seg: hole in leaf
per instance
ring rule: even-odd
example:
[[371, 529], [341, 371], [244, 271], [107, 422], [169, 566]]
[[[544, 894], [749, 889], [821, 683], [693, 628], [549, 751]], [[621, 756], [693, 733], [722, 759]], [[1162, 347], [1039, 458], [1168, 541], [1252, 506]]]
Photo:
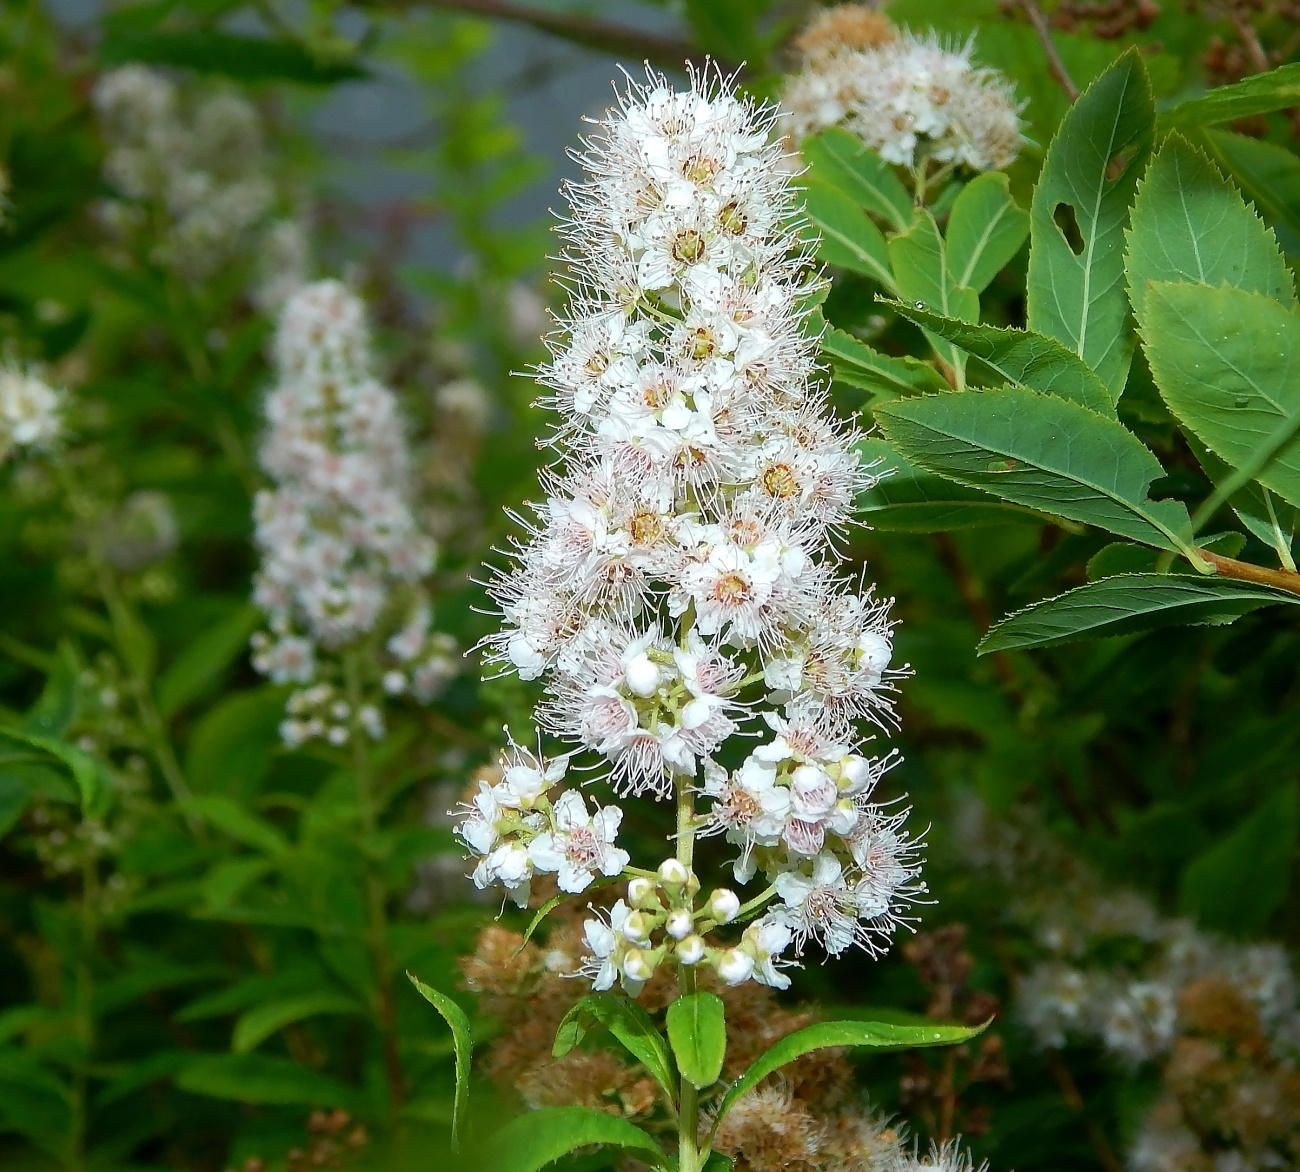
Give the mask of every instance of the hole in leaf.
[[1073, 206], [1062, 201], [1055, 206], [1053, 213], [1053, 219], [1067, 244], [1075, 256], [1081, 255], [1084, 249], [1084, 239]]

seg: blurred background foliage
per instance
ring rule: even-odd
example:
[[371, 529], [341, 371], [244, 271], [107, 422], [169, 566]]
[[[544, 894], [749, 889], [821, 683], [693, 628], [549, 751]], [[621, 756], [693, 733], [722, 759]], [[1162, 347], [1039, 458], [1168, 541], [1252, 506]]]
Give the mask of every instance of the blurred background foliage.
[[[620, 3], [164, 0], [109, 5], [0, 2], [0, 362], [35, 365], [69, 393], [64, 441], [53, 457], [8, 462], [0, 502], [0, 1164], [6, 1169], [441, 1168], [452, 1086], [450, 1042], [401, 971], [448, 990], [494, 907], [472, 900], [444, 813], [532, 703], [530, 686], [465, 669], [432, 707], [395, 716], [380, 756], [380, 829], [363, 835], [349, 757], [319, 744], [288, 750], [277, 735], [286, 689], [263, 682], [248, 665], [253, 490], [274, 285], [290, 230], [308, 243], [310, 273], [343, 275], [370, 303], [385, 376], [410, 415], [428, 522], [442, 544], [436, 583], [437, 624], [467, 649], [492, 626], [473, 578], [510, 529], [501, 509], [534, 495], [541, 422], [523, 378], [561, 293], [546, 284], [549, 208], [582, 112], [599, 112], [617, 67], [716, 56], [759, 95], [773, 95], [811, 4], [738, 0]], [[997, 617], [1081, 581], [1106, 539], [1007, 514], [974, 528], [916, 533], [904, 518], [852, 535], [852, 554], [897, 602], [899, 659], [915, 669], [901, 693], [903, 765], [889, 779], [932, 825], [924, 935], [893, 957], [809, 970], [800, 994], [844, 1013], [879, 1005], [944, 1017], [999, 1008], [999, 1062], [967, 1054], [871, 1059], [859, 1071], [875, 1102], [927, 1139], [960, 1128], [997, 1169], [1119, 1168], [1142, 1110], [1162, 1092], [1158, 1067], [1120, 1062], [1086, 1037], [1045, 1050], [1013, 1009], [1018, 976], [1043, 956], [1042, 935], [1012, 912], [1052, 871], [978, 866], [969, 803], [1071, 858], [1071, 880], [1096, 894], [1133, 888], [1161, 917], [1189, 916], [1203, 932], [1300, 945], [1295, 879], [1300, 738], [1300, 626], [1269, 608], [1222, 627], [1182, 627], [1061, 648], [976, 657], [976, 643]], [[1080, 89], [1132, 44], [1145, 58], [1161, 106], [1297, 58], [1300, 14], [1287, 0], [1065, 1], [1046, 12], [1063, 66]], [[180, 95], [189, 165], [226, 184], [255, 177], [269, 191], [257, 215], [186, 241], [176, 206], [123, 185], [107, 162], [120, 146], [92, 98], [104, 72], [137, 63], [163, 71]], [[1015, 82], [1031, 141], [1008, 175], [1023, 206], [1068, 102], [1025, 8], [995, 0], [895, 0], [894, 22], [975, 41], [977, 59]], [[1300, 122], [1284, 111], [1207, 132], [1205, 142], [1279, 236], [1293, 268], [1300, 257]], [[1119, 413], [1171, 469], [1163, 494], [1192, 500], [1202, 487], [1139, 359]], [[892, 354], [926, 353], [914, 325], [880, 315], [867, 279], [838, 272], [825, 313]], [[221, 94], [249, 103], [251, 138], [205, 142], [200, 109]], [[1024, 249], [984, 295], [985, 321], [1023, 320]], [[1119, 971], [1137, 966], [1124, 930], [1095, 945], [1090, 962]], [[835, 400], [845, 414], [864, 411], [864, 392], [837, 382]], [[489, 1120], [517, 1107], [484, 1091], [478, 1108]], [[379, 930], [362, 893], [383, 890]]]

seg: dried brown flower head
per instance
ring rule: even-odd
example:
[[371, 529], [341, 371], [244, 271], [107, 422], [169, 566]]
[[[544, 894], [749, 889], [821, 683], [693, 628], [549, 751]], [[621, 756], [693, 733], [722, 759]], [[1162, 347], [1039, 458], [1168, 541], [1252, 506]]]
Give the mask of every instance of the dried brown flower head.
[[897, 32], [887, 17], [873, 6], [864, 4], [844, 4], [828, 9], [813, 19], [794, 41], [795, 48], [806, 58], [829, 56], [841, 52], [851, 52], [873, 48], [895, 39]]

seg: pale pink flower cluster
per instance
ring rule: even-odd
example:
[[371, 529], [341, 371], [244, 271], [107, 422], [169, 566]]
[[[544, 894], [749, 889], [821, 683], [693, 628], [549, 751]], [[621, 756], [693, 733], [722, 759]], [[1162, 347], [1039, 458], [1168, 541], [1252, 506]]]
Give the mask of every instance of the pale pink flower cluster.
[[[919, 891], [916, 846], [870, 796], [887, 763], [859, 753], [856, 720], [890, 720], [891, 627], [886, 604], [860, 592], [838, 572], [833, 538], [850, 522], [855, 496], [874, 479], [860, 461], [853, 431], [836, 425], [816, 376], [817, 343], [805, 320], [820, 278], [794, 233], [796, 202], [770, 112], [734, 96], [722, 80], [696, 74], [684, 93], [651, 71], [644, 86], [633, 83], [578, 156], [589, 178], [569, 191], [572, 215], [563, 225], [572, 304], [540, 375], [560, 420], [553, 440], [562, 462], [543, 476], [546, 499], [492, 590], [506, 621], [487, 646], [503, 668], [546, 683], [539, 725], [591, 759], [619, 796], [689, 794], [708, 799], [690, 832], [722, 832], [739, 847], [738, 884], [762, 872], [770, 887], [749, 915], [779, 899], [733, 948], [707, 944], [704, 935], [740, 914], [738, 898], [722, 889], [697, 906], [698, 879], [669, 859], [653, 879], [639, 878], [608, 920], [588, 923], [589, 973], [601, 988], [617, 977], [633, 987], [667, 957], [685, 965], [708, 961], [726, 980], [787, 984], [775, 961], [788, 946], [814, 939], [833, 952], [885, 939]], [[766, 739], [735, 772], [719, 762], [728, 741], [765, 732]], [[517, 888], [529, 872], [491, 872], [475, 874]]]
[[866, 48], [821, 43], [807, 56], [801, 71], [788, 79], [782, 95], [786, 128], [795, 141], [833, 126], [843, 126], [890, 163], [914, 168], [927, 160], [981, 171], [1002, 169], [1013, 163], [1023, 142], [1018, 103], [1011, 85], [996, 71], [975, 66], [971, 59], [973, 41], [959, 46], [945, 45], [934, 33], [924, 38], [902, 29], [896, 37]]
[[[274, 346], [279, 382], [265, 401], [267, 425], [259, 460], [275, 486], [256, 494], [256, 541], [264, 559], [255, 579], [254, 599], [267, 616], [269, 630], [254, 638], [254, 666], [277, 683], [313, 684], [322, 672], [322, 658], [373, 636], [379, 643], [370, 658], [383, 657], [382, 691], [394, 695], [409, 691], [422, 701], [432, 699], [452, 670], [451, 646], [445, 636], [431, 630], [432, 610], [423, 583], [433, 569], [436, 546], [418, 527], [410, 498], [408, 449], [396, 398], [371, 373], [370, 343], [363, 304], [339, 282], [327, 280], [302, 287], [284, 306]], [[283, 735], [292, 744], [320, 735], [337, 743], [347, 739], [349, 723], [358, 720], [375, 737], [382, 735], [382, 720], [364, 719], [340, 698], [317, 701], [321, 683], [292, 699]]]

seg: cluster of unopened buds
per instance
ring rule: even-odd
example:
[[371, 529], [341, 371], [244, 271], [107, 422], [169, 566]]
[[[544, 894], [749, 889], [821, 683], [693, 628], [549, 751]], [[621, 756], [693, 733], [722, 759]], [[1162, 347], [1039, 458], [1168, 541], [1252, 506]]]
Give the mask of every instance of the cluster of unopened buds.
[[338, 688], [327, 683], [320, 683], [293, 692], [286, 703], [286, 718], [280, 725], [281, 739], [291, 748], [313, 739], [323, 739], [335, 746], [346, 745], [351, 739], [354, 720], [374, 740], [381, 740], [385, 731], [382, 714], [375, 705], [363, 704], [354, 709]]

